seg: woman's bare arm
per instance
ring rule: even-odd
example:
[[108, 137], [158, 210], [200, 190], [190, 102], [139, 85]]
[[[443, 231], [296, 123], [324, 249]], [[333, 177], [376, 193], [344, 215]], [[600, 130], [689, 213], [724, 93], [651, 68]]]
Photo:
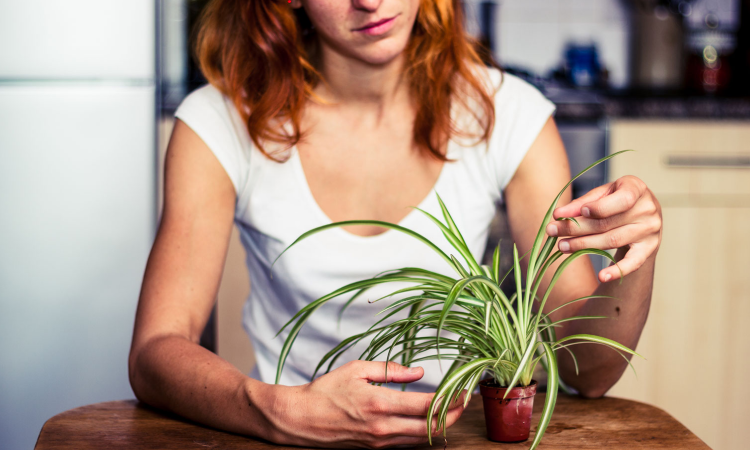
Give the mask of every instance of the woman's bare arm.
[[[197, 344], [214, 303], [224, 263], [234, 215], [235, 195], [231, 181], [204, 142], [184, 123], [177, 121], [167, 154], [165, 170], [165, 204], [163, 218], [148, 262], [137, 313], [129, 364], [131, 385], [137, 397], [145, 402], [220, 429], [263, 438], [276, 443], [306, 446], [381, 448], [396, 445], [413, 445], [426, 441], [427, 430], [425, 418], [432, 394], [398, 392], [384, 387], [372, 386], [370, 382], [385, 382], [383, 363], [358, 361], [350, 363], [305, 385], [291, 387], [271, 385], [250, 379], [229, 363]], [[420, 367], [409, 370], [394, 363], [388, 370], [388, 382], [407, 383], [420, 379], [424, 373]], [[448, 414], [448, 427], [457, 420], [464, 409], [456, 404]]]
[[260, 430], [253, 427], [263, 422], [250, 408], [240, 409], [241, 404], [247, 406], [244, 389], [246, 377], [230, 364], [197, 344], [214, 303], [222, 271], [233, 221], [235, 194], [230, 179], [199, 137], [178, 119], [168, 148], [165, 165], [164, 212], [146, 269], [137, 314], [129, 362], [131, 384], [137, 397], [143, 401], [209, 425], [242, 433], [259, 434]]
[[[576, 315], [603, 315], [612, 319], [584, 320], [565, 322], [557, 332], [558, 337], [581, 333], [586, 333], [608, 337], [634, 349], [644, 326], [650, 305], [655, 258], [660, 239], [661, 217], [658, 203], [643, 183], [633, 177], [628, 177], [596, 189], [582, 198], [571, 203], [570, 189], [562, 196], [554, 217], [576, 217], [582, 228], [569, 221], [557, 222], [548, 231], [556, 230], [559, 236], [583, 236], [576, 239], [559, 239], [558, 245], [567, 241], [571, 247], [566, 253], [588, 247], [603, 249], [618, 249], [616, 256], [627, 276], [621, 285], [615, 280], [620, 277], [616, 267], [611, 267], [600, 272], [600, 285], [588, 257], [583, 257], [570, 264], [554, 288], [544, 310], [549, 311], [570, 300], [594, 294], [615, 297], [620, 300], [596, 299], [575, 303], [555, 313], [553, 320]], [[528, 152], [505, 191], [509, 220], [514, 239], [519, 245], [519, 251], [524, 253], [530, 249], [541, 221], [554, 198], [571, 177], [566, 154], [554, 121], [550, 119]], [[619, 379], [628, 362], [613, 350], [599, 345], [583, 344], [572, 347], [580, 367], [576, 376], [573, 360], [566, 351], [559, 352], [561, 377], [585, 396], [596, 397], [603, 395]], [[638, 197], [630, 204], [623, 203], [600, 217], [580, 217], [582, 206], [597, 207], [618, 202], [618, 197]], [[561, 262], [562, 258], [546, 273], [541, 289], [546, 289], [554, 271]], [[624, 260], [627, 251], [630, 260]]]

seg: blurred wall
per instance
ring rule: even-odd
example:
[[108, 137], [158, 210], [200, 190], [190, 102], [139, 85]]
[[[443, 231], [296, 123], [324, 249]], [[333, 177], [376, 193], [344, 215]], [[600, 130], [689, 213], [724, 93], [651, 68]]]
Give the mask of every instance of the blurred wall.
[[528, 69], [543, 76], [561, 65], [566, 44], [571, 42], [580, 43], [596, 43], [600, 59], [609, 71], [611, 87], [619, 88], [627, 86], [629, 79], [629, 17], [626, 5], [622, 0], [501, 0], [498, 8], [495, 33], [496, 56], [501, 65], [510, 65]]

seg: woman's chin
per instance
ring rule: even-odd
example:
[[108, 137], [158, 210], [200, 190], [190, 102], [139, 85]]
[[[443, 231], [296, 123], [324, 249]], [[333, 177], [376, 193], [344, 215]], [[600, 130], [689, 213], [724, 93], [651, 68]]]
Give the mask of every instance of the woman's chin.
[[364, 62], [373, 65], [384, 65], [391, 62], [402, 54], [404, 50], [404, 46], [393, 43], [380, 42], [371, 47], [363, 49], [357, 52], [357, 58]]

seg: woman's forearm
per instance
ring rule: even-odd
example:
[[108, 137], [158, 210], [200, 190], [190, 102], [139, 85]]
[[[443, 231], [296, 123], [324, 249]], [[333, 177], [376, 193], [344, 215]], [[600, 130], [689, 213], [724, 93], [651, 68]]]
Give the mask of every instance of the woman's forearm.
[[[622, 282], [616, 281], [599, 284], [593, 295], [611, 296], [616, 299], [589, 299], [576, 311], [575, 315], [598, 316], [607, 316], [607, 319], [580, 320], [568, 322], [558, 332], [558, 338], [574, 334], [591, 334], [612, 339], [634, 350], [636, 347], [647, 318], [651, 300], [656, 255], [654, 252], [638, 270], [625, 277]], [[598, 397], [604, 395], [618, 380], [628, 365], [626, 360], [611, 348], [590, 343], [570, 346], [579, 364], [577, 376], [572, 356], [564, 350], [558, 351], [558, 357], [560, 361], [560, 372], [562, 379], [586, 397]], [[624, 252], [621, 248], [615, 258], [619, 260]]]
[[229, 363], [213, 353], [181, 336], [170, 335], [151, 339], [131, 354], [129, 369], [131, 385], [138, 399], [153, 406], [168, 410], [198, 422], [223, 430], [268, 439], [268, 423], [263, 412], [269, 410], [259, 403], [268, 400], [272, 390], [277, 387], [250, 379]]
[[[386, 376], [383, 362], [353, 361], [318, 378], [313, 382], [299, 386], [284, 386], [270, 385], [246, 377], [229, 363], [183, 337], [167, 336], [150, 341], [133, 354], [130, 363], [131, 384], [138, 398], [146, 403], [169, 410], [200, 423], [231, 432], [258, 437], [280, 444], [309, 447], [342, 448], [381, 448], [391, 446], [413, 446], [427, 442], [426, 414], [433, 394], [401, 392], [373, 384], [390, 382], [395, 384], [408, 383], [421, 379], [423, 373], [420, 368], [411, 369], [391, 362]], [[445, 427], [451, 426], [460, 416], [463, 410], [462, 399], [451, 405]], [[433, 423], [433, 434], [438, 433], [435, 419]]]

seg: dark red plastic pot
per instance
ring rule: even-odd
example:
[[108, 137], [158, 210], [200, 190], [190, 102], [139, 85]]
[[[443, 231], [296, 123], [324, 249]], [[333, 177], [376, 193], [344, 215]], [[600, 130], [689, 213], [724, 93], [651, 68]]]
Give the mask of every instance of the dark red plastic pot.
[[503, 398], [507, 389], [496, 384], [491, 377], [480, 382], [480, 392], [482, 396], [487, 430], [489, 440], [499, 442], [520, 442], [528, 439], [530, 432], [533, 402], [536, 391], [537, 383], [533, 379], [529, 386], [518, 386], [512, 389], [505, 399]]

